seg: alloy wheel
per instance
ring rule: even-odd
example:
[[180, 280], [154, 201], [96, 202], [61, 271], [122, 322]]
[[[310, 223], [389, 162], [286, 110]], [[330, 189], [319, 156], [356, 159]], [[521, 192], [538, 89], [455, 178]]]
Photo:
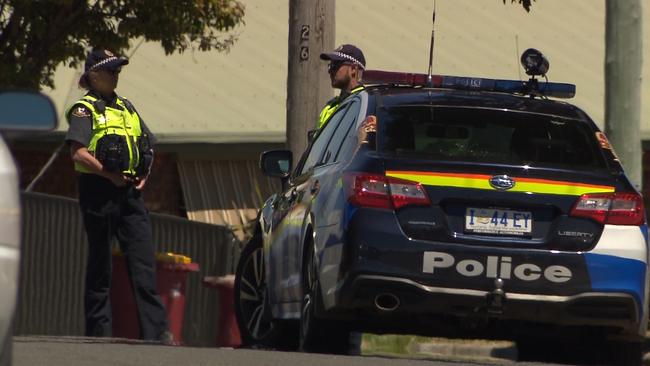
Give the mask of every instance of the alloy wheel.
[[310, 252], [310, 259], [307, 261], [304, 276], [304, 290], [301, 313], [301, 327], [302, 339], [306, 339], [310, 330], [311, 324], [313, 317], [314, 298], [316, 291], [315, 266], [313, 256]]
[[246, 329], [252, 338], [259, 341], [264, 340], [267, 335], [273, 330], [273, 326], [270, 320], [267, 297], [265, 271], [264, 267], [263, 252], [262, 247], [256, 247], [245, 260], [241, 274], [239, 289], [239, 306]]

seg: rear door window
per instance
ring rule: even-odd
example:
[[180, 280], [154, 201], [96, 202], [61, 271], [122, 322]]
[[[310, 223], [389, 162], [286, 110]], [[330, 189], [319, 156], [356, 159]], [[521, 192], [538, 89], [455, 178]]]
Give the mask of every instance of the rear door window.
[[382, 153], [433, 159], [438, 160], [495, 163], [578, 169], [606, 169], [606, 164], [595, 139], [595, 132], [585, 122], [548, 115], [478, 108], [415, 106], [401, 106], [384, 109], [380, 115], [379, 124], [380, 131], [379, 148]]

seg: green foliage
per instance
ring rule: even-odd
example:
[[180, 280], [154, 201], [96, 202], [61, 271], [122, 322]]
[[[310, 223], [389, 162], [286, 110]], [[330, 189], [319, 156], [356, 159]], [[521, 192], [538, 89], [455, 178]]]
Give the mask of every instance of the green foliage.
[[38, 89], [42, 86], [52, 87], [55, 68], [60, 64], [76, 67], [84, 62], [87, 51], [93, 47], [102, 47], [122, 55], [128, 49], [132, 40], [142, 37], [149, 41], [160, 42], [166, 53], [182, 52], [188, 49], [227, 51], [235, 41], [234, 27], [243, 23], [244, 6], [239, 0], [39, 0], [35, 1], [17, 0], [0, 0], [0, 87]]
[[[530, 12], [530, 9], [532, 5], [532, 2], [537, 0], [511, 0], [511, 3], [513, 3], [517, 2], [522, 5], [527, 12]], [[505, 4], [507, 0], [503, 0], [504, 5]]]

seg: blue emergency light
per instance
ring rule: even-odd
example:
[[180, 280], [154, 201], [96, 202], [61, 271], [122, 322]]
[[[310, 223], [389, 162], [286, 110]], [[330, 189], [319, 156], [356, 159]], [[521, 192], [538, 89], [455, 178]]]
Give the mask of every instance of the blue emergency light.
[[363, 72], [363, 81], [365, 85], [376, 84], [382, 84], [429, 87], [462, 90], [499, 92], [523, 95], [562, 98], [571, 98], [575, 96], [576, 86], [568, 83], [541, 82], [534, 77], [545, 74], [549, 67], [548, 61], [540, 52], [534, 49], [529, 49], [524, 52], [521, 60], [527, 74], [533, 76], [528, 81], [495, 79], [438, 75], [431, 75], [415, 73], [395, 72], [376, 70], [367, 70]]
[[[540, 82], [536, 79], [531, 79], [527, 81], [480, 78], [439, 75], [432, 75], [430, 86], [436, 88], [443, 88], [461, 90], [484, 91], [500, 92], [536, 96], [542, 96], [560, 98], [574, 98], [577, 86], [568, 83]], [[398, 72], [392, 72], [376, 70], [366, 70], [363, 74], [363, 81], [365, 85], [376, 84], [384, 84], [418, 86], [428, 86], [426, 74]]]

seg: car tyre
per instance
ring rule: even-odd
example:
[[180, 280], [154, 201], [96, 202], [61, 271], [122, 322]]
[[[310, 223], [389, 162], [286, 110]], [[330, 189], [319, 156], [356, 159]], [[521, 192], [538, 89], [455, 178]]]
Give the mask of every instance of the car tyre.
[[[516, 340], [518, 351], [518, 361], [571, 364], [593, 364], [619, 366], [636, 366], [642, 364], [643, 348], [641, 342], [629, 341], [607, 341], [602, 337], [585, 335], [579, 340], [553, 340], [545, 338], [529, 337], [521, 337]], [[549, 353], [549, 349], [554, 350]]]
[[629, 341], [627, 342], [619, 341], [621, 342], [611, 342], [607, 348], [608, 356], [607, 358], [611, 365], [628, 366], [637, 366], [642, 364], [643, 351], [642, 342]]
[[269, 348], [285, 350], [297, 350], [297, 345], [295, 341], [297, 331], [294, 323], [272, 319], [268, 294], [262, 242], [255, 236], [242, 250], [237, 268], [234, 287], [235, 313], [242, 340], [243, 346], [255, 348]]
[[303, 267], [303, 297], [301, 309], [300, 334], [300, 349], [304, 352], [338, 354], [348, 354], [350, 350], [350, 330], [348, 326], [341, 322], [323, 319], [317, 317], [317, 309], [323, 309], [322, 300], [320, 296], [320, 287], [317, 274], [317, 270], [314, 250], [312, 245], [308, 246]]
[[13, 339], [11, 330], [11, 326], [7, 333], [4, 338], [4, 339], [0, 353], [0, 366], [11, 366], [12, 362], [13, 344]]
[[[533, 336], [520, 336], [515, 340], [519, 362], [530, 362], [528, 361], [551, 363], [564, 362], [566, 357], [565, 348], [565, 342], [557, 341], [545, 338]], [[553, 352], [549, 352], [549, 348], [553, 350]]]

